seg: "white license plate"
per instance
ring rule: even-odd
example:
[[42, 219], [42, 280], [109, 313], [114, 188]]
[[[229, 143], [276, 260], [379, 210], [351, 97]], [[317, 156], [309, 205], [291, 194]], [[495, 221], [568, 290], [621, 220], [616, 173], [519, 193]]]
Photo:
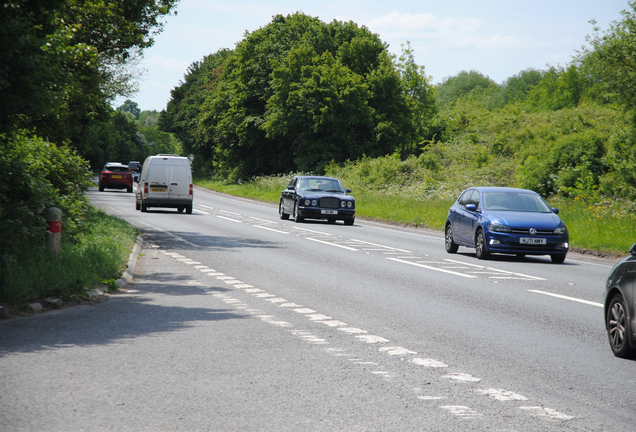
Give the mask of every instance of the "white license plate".
[[535, 245], [546, 245], [546, 238], [539, 238], [525, 237], [521, 237], [520, 239], [520, 243], [522, 244]]
[[321, 210], [321, 214], [336, 215], [338, 214], [338, 211], [336, 210]]

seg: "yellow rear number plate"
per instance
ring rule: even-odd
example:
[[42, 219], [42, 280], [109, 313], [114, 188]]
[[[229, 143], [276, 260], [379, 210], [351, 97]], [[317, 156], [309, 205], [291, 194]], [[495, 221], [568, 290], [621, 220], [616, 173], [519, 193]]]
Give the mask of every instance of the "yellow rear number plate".
[[113, 175], [110, 177], [115, 178], [119, 179], [122, 178], [122, 175]]
[[153, 187], [155, 188], [150, 188], [150, 191], [153, 192], [166, 192], [167, 189], [165, 188], [161, 188]]

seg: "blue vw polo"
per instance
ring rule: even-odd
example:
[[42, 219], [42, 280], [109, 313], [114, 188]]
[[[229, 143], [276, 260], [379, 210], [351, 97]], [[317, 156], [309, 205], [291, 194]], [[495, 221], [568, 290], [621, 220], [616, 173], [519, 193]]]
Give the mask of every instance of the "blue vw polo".
[[450, 208], [445, 225], [445, 248], [448, 253], [456, 253], [459, 246], [475, 248], [477, 259], [487, 259], [491, 253], [514, 254], [518, 256], [533, 255], [550, 255], [552, 262], [558, 264], [563, 263], [569, 249], [569, 234], [565, 224], [558, 216], [558, 209], [549, 207], [539, 194], [530, 190], [499, 187], [474, 187], [465, 190]]

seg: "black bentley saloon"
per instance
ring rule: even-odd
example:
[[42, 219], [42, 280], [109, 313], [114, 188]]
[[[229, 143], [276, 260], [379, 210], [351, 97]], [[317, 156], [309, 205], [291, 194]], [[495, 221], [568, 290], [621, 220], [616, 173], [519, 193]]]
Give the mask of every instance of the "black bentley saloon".
[[353, 225], [355, 218], [355, 199], [349, 195], [350, 189], [344, 189], [340, 181], [336, 178], [320, 176], [295, 176], [291, 180], [285, 190], [282, 191], [279, 206], [279, 214], [281, 219], [289, 219], [290, 214], [296, 222], [301, 222], [305, 219], [321, 219], [333, 223], [338, 220], [342, 220], [345, 225]]

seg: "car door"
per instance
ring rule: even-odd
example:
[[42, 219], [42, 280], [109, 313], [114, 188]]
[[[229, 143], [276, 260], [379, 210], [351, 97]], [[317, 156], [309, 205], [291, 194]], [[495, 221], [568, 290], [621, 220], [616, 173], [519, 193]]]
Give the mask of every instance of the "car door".
[[465, 226], [464, 225], [467, 211], [464, 206], [468, 203], [474, 191], [475, 190], [469, 189], [462, 194], [455, 205], [451, 209], [451, 221], [453, 228], [453, 236], [455, 241], [465, 243], [469, 243], [469, 237]]
[[[293, 207], [295, 199], [295, 189], [298, 179], [297, 177], [294, 177], [288, 184], [286, 188], [282, 193], [283, 206], [286, 213], [292, 214], [293, 210]], [[291, 190], [290, 187], [295, 188]]]
[[470, 244], [474, 244], [475, 231], [479, 218], [479, 212], [481, 208], [479, 198], [479, 191], [473, 190], [466, 204], [467, 205], [471, 204], [475, 205], [476, 209], [475, 211], [468, 210], [464, 207], [461, 217], [462, 234], [464, 237], [466, 242]]

